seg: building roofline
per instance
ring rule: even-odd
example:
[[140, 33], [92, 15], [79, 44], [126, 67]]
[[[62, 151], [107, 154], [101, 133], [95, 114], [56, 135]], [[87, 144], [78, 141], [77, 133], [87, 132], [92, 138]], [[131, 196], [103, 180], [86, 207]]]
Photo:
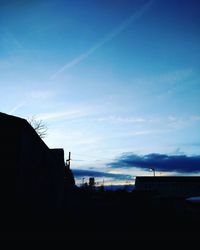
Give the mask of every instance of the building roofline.
[[173, 181], [180, 182], [188, 182], [192, 181], [192, 182], [196, 181], [200, 182], [200, 176], [137, 176], [136, 179], [136, 181], [147, 182], [175, 182]]
[[0, 117], [8, 119], [12, 119], [20, 121], [28, 121], [26, 119], [16, 116], [8, 114], [1, 112], [0, 113]]

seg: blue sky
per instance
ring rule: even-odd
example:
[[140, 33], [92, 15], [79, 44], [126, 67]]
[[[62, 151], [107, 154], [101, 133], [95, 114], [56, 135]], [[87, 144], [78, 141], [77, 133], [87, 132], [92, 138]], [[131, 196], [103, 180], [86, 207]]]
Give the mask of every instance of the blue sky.
[[110, 168], [109, 164], [120, 159], [124, 154], [145, 155], [155, 153], [159, 154], [197, 156], [200, 150], [200, 107], [199, 103], [200, 89], [200, 2], [196, 0], [171, 0], [167, 1], [161, 0], [76, 0], [72, 1], [56, 0], [37, 0], [33, 1], [15, 0], [6, 1], [0, 0], [0, 111], [25, 118], [33, 116], [44, 121], [48, 127], [48, 135], [44, 140], [49, 147], [64, 147], [67, 158], [67, 151], [72, 151], [72, 168], [86, 169], [92, 171], [101, 171], [112, 174], [126, 175], [151, 174], [146, 170], [114, 167]]

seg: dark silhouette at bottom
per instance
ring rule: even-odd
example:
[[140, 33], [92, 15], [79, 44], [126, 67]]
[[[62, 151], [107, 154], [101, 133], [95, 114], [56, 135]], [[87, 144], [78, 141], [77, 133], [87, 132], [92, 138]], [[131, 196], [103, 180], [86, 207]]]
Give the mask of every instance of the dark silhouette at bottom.
[[[185, 238], [198, 235], [200, 230], [200, 208], [199, 203], [188, 202], [185, 197], [163, 196], [150, 190], [135, 190], [128, 192], [124, 190], [114, 191], [105, 191], [104, 187], [96, 190], [94, 178], [90, 178], [88, 188], [83, 189], [76, 187], [73, 175], [70, 169], [70, 153], [66, 165], [64, 162], [64, 151], [61, 149], [49, 149], [26, 120], [16, 117], [0, 113], [0, 171], [1, 176], [0, 187], [0, 225], [1, 237], [7, 234], [8, 237], [32, 236], [40, 232], [42, 238], [45, 233], [53, 237], [58, 236], [64, 239], [71, 236], [76, 239], [82, 238], [85, 239], [102, 239], [114, 235], [115, 239], [120, 239], [126, 235], [137, 238], [151, 238], [157, 236], [165, 238], [165, 236], [176, 237], [179, 235]], [[146, 183], [149, 185], [144, 179], [140, 179], [139, 187], [146, 187]], [[156, 182], [156, 187], [161, 186], [160, 182]], [[150, 183], [155, 183], [155, 179], [150, 179]], [[199, 190], [197, 181], [196, 186], [195, 190]], [[192, 191], [193, 185], [189, 185]]]
[[149, 192], [139, 191], [127, 192], [122, 190], [116, 191], [105, 191], [83, 190], [77, 188], [70, 191], [66, 190], [63, 208], [45, 211], [39, 211], [38, 214], [32, 211], [16, 211], [10, 210], [1, 215], [1, 231], [8, 232], [15, 232], [35, 233], [48, 234], [65, 238], [72, 237], [76, 239], [90, 239], [91, 237], [95, 239], [102, 239], [108, 237], [117, 237], [122, 240], [124, 236], [130, 236], [137, 239], [153, 239], [155, 236], [165, 240], [166, 237], [175, 238], [180, 237], [184, 239], [188, 239], [198, 237], [199, 233], [200, 213], [200, 208], [199, 204], [188, 203], [185, 199], [172, 197], [158, 197], [154, 194]]

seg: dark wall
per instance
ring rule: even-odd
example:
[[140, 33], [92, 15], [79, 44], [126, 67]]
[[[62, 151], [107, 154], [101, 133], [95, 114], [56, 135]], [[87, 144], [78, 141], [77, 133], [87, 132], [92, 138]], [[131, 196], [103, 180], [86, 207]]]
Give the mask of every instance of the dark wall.
[[200, 192], [200, 177], [198, 176], [162, 176], [156, 177], [144, 176], [142, 177], [136, 177], [135, 188], [137, 190], [151, 191], [155, 192], [160, 195], [166, 196], [183, 197], [198, 196]]
[[37, 134], [35, 131], [26, 120], [16, 117], [0, 113], [0, 175], [1, 179], [0, 186], [1, 209], [16, 208], [27, 210], [39, 211], [61, 207], [62, 203], [64, 187], [64, 151], [60, 149], [51, 151]]
[[64, 174], [64, 164], [61, 159], [54, 154], [38, 136], [28, 123], [23, 129], [20, 139], [20, 149], [19, 170], [19, 174], [17, 180], [17, 190], [19, 195], [22, 199], [27, 201], [27, 205], [35, 209], [48, 208], [55, 208], [61, 206], [62, 200], [62, 196], [64, 188], [63, 184]]
[[20, 149], [19, 141], [20, 133], [19, 135], [21, 121], [17, 119], [13, 119], [13, 117], [5, 115], [0, 112], [0, 179], [1, 177], [0, 186], [1, 208], [3, 210], [16, 204], [16, 182], [17, 168], [19, 160], [19, 147]]

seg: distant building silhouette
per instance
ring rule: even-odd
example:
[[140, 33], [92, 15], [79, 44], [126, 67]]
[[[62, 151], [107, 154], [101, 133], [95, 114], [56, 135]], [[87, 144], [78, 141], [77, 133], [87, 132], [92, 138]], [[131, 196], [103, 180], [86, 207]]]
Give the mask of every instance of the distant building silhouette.
[[89, 188], [92, 190], [96, 189], [95, 188], [95, 178], [94, 177], [90, 177], [89, 180]]
[[157, 177], [153, 176], [138, 176], [137, 178], [136, 176], [135, 189], [138, 190], [154, 192], [159, 195], [166, 196], [187, 197], [200, 195], [200, 176], [161, 176]]
[[[64, 185], [64, 170], [65, 166], [64, 161], [64, 153], [63, 149], [49, 149], [45, 143], [41, 139], [29, 123], [24, 119], [2, 113], [0, 113], [0, 174], [1, 178], [0, 185], [1, 209], [15, 208], [27, 210], [39, 211], [61, 207], [63, 199]], [[69, 186], [74, 185], [73, 176], [69, 171], [70, 175], [66, 177], [65, 181], [68, 182]]]

